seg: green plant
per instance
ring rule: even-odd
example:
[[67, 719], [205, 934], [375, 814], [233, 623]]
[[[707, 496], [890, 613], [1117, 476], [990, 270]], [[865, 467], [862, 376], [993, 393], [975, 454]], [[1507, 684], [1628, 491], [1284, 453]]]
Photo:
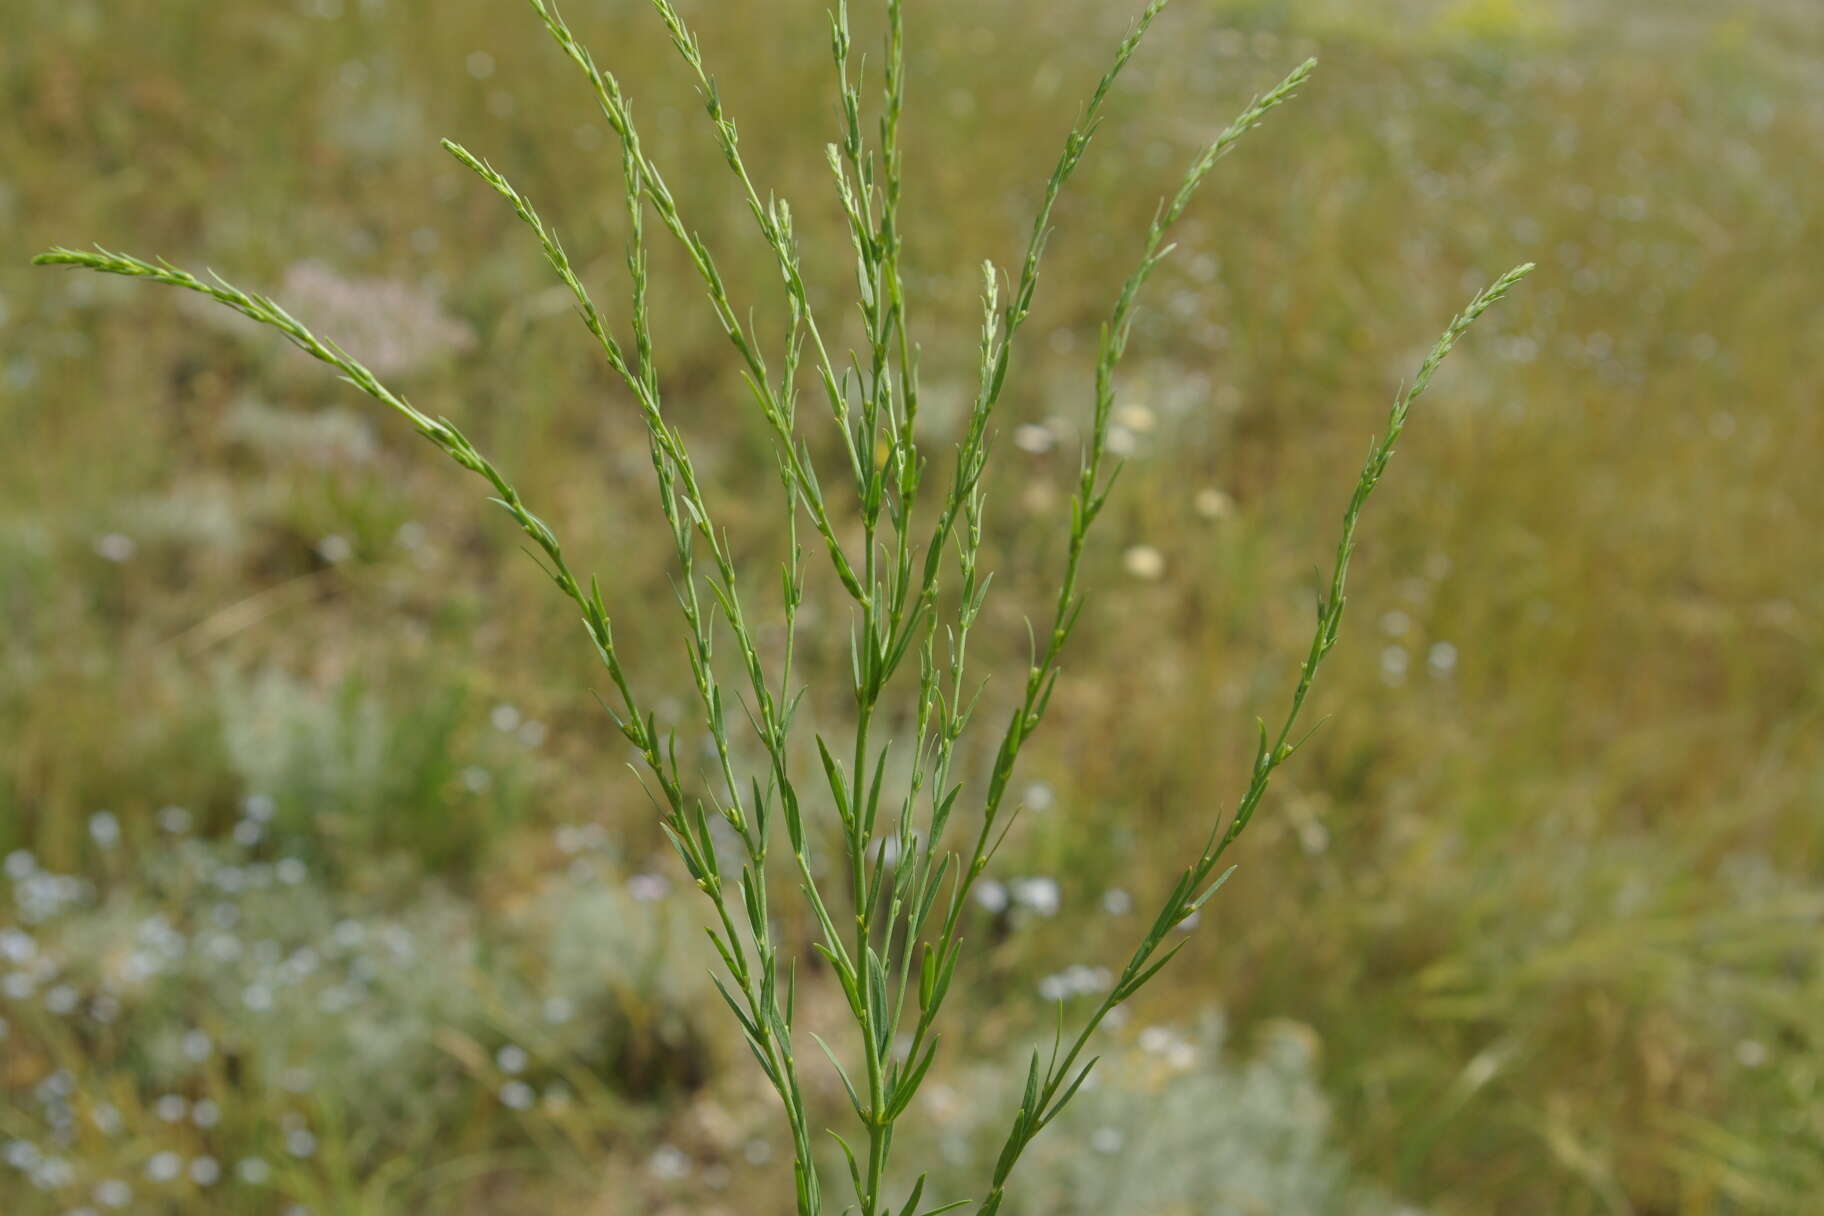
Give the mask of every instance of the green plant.
[[[126, 254], [53, 249], [36, 260], [162, 282], [207, 296], [278, 332], [406, 420], [459, 465], [482, 477], [533, 545], [544, 570], [577, 611], [614, 688], [616, 723], [650, 776], [666, 833], [713, 912], [710, 937], [725, 970], [716, 983], [782, 1105], [793, 1143], [796, 1207], [804, 1215], [824, 1208], [810, 1116], [800, 1076], [796, 959], [778, 930], [773, 895], [794, 878], [858, 1035], [848, 1058], [817, 1039], [840, 1078], [866, 1142], [853, 1146], [837, 1132], [862, 1216], [920, 1212], [924, 1174], [901, 1203], [886, 1196], [895, 1130], [936, 1059], [941, 1016], [962, 956], [962, 925], [972, 892], [1019, 810], [1006, 799], [1022, 748], [1045, 716], [1082, 603], [1081, 563], [1119, 467], [1106, 442], [1140, 289], [1171, 250], [1168, 237], [1217, 161], [1308, 79], [1310, 60], [1258, 98], [1198, 154], [1144, 235], [1139, 261], [1101, 330], [1090, 416], [1056, 598], [1001, 731], [960, 852], [946, 842], [966, 785], [957, 762], [978, 702], [965, 662], [990, 579], [978, 566], [993, 422], [1035, 294], [1054, 205], [1094, 136], [1113, 86], [1168, 0], [1150, 2], [1084, 106], [1047, 184], [1007, 302], [995, 266], [984, 265], [977, 387], [943, 492], [920, 507], [930, 466], [920, 428], [918, 363], [901, 264], [903, 161], [899, 132], [905, 92], [903, 0], [887, 0], [884, 94], [875, 141], [867, 136], [845, 0], [830, 17], [842, 123], [827, 156], [855, 254], [862, 349], [839, 369], [805, 283], [790, 206], [756, 187], [695, 36], [669, 0], [652, 3], [702, 95], [721, 152], [780, 274], [783, 333], [775, 365], [760, 330], [731, 299], [714, 254], [687, 221], [645, 148], [619, 81], [598, 65], [547, 0], [530, 0], [552, 37], [584, 76], [620, 145], [629, 243], [631, 345], [615, 334], [556, 237], [525, 196], [487, 162], [451, 141], [444, 147], [503, 197], [528, 227], [644, 419], [661, 505], [678, 564], [677, 597], [710, 757], [703, 773], [689, 770], [623, 661], [599, 581], [578, 575], [554, 531], [452, 421], [417, 410], [335, 343], [321, 339], [270, 298]], [[1355, 527], [1417, 400], [1463, 331], [1531, 269], [1527, 264], [1500, 277], [1455, 318], [1397, 399], [1357, 481], [1290, 706], [1276, 731], [1262, 723], [1246, 790], [1181, 872], [1127, 963], [1078, 1031], [1029, 1058], [1017, 1109], [983, 1195], [926, 1210], [999, 1211], [1020, 1156], [1078, 1093], [1097, 1061], [1084, 1053], [1105, 1017], [1158, 974], [1184, 942], [1170, 940], [1227, 879], [1220, 863], [1259, 809], [1274, 773], [1304, 741], [1294, 735], [1319, 665], [1337, 641]], [[734, 352], [777, 455], [787, 549], [779, 581], [782, 644], [768, 643], [749, 608], [740, 564], [705, 495], [684, 436], [665, 414], [648, 301], [648, 215], [681, 245]], [[807, 519], [852, 612], [848, 739], [813, 738], [832, 817], [809, 814], [796, 775], [807, 764], [797, 717], [807, 691], [794, 677], [794, 646], [809, 573], [797, 529]], [[797, 429], [797, 387], [807, 363], [833, 423], [843, 492], [828, 491], [816, 468], [827, 461]], [[910, 756], [894, 763], [878, 735], [897, 723], [911, 734]], [[753, 729], [750, 746], [729, 718], [732, 698]], [[721, 638], [735, 645], [734, 672], [715, 655]]]

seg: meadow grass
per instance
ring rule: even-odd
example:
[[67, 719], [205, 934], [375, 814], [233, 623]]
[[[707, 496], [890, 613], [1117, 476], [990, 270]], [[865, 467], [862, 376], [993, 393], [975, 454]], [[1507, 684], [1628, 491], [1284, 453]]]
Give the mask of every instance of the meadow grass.
[[[1037, 379], [1009, 390], [1006, 430], [1031, 425], [996, 482], [981, 562], [1000, 576], [978, 633], [982, 664], [1024, 657], [1023, 616], [1041, 611], [1074, 449], [1064, 386], [1093, 372], [1095, 285], [1119, 277], [1119, 244], [1074, 234], [1147, 223], [1135, 163], [1165, 178], [1201, 132], [1168, 127], [1209, 100], [1231, 110], [1308, 31], [1324, 41], [1325, 83], [1239, 160], [1247, 188], [1217, 175], [1196, 212], [1129, 373], [1140, 406], [1110, 428], [1135, 463], [1087, 555], [1090, 577], [1125, 585], [1091, 601], [1046, 734], [1034, 737], [1027, 814], [1006, 846], [1012, 922], [989, 924], [966, 1054], [1018, 1037], [1036, 982], [1116, 951], [1121, 915], [1085, 935], [1043, 915], [1047, 877], [1079, 908], [1113, 887], [1151, 900], [1212, 780], [1246, 766], [1211, 724], [1270, 703], [1285, 678], [1255, 658], [1301, 648], [1307, 571], [1335, 505], [1309, 493], [1347, 467], [1376, 407], [1372, 369], [1462, 293], [1462, 269], [1517, 241], [1547, 252], [1555, 277], [1472, 357], [1386, 494], [1383, 539], [1365, 552], [1377, 645], [1338, 653], [1331, 707], [1373, 699], [1387, 710], [1322, 732], [1225, 898], [1248, 907], [1140, 1017], [1185, 1017], [1217, 995], [1242, 1023], [1287, 1012], [1313, 1023], [1357, 1166], [1447, 1210], [1790, 1208], [1815, 1182], [1815, 966], [1815, 591], [1793, 579], [1816, 489], [1799, 471], [1817, 425], [1792, 379], [1819, 322], [1802, 284], [1817, 212], [1782, 166], [1816, 129], [1794, 27], [1771, 5], [1748, 20], [1648, 30], [1690, 67], [1674, 76], [1627, 41], [1439, 22], [1419, 52], [1379, 31], [1257, 6], [1182, 15], [1233, 78], [1157, 46], [1116, 96], [1102, 144], [1061, 204]], [[322, 689], [381, 670], [389, 714], [412, 704], [391, 689], [480, 687], [551, 725], [537, 747], [475, 720], [449, 739], [441, 793], [472, 800], [503, 743], [537, 788], [537, 811], [494, 837], [476, 899], [507, 900], [554, 820], [606, 818], [638, 867], [652, 846], [609, 758], [590, 754], [600, 726], [563, 644], [570, 627], [498, 559], [507, 543], [379, 433], [354, 467], [217, 426], [247, 398], [330, 402], [267, 345], [194, 334], [196, 319], [9, 278], [9, 414], [35, 458], [10, 465], [5, 581], [12, 634], [6, 828], [52, 867], [94, 865], [88, 815], [116, 807], [130, 837], [168, 799], [227, 831], [246, 787], [225, 749], [209, 664], [288, 666]], [[577, 134], [539, 120], [578, 100], [536, 68], [542, 49], [463, 16], [421, 39], [399, 9], [291, 19], [148, 28], [111, 78], [134, 82], [133, 108], [76, 110], [58, 99], [111, 75], [77, 8], [42, 15], [49, 53], [6, 69], [28, 85], [19, 163], [45, 163], [7, 196], [39, 242], [126, 231], [278, 284], [288, 256], [260, 238], [281, 215], [303, 245], [380, 276], [427, 264], [488, 358], [452, 351], [407, 374], [416, 399], [476, 401], [475, 444], [557, 497], [546, 513], [579, 551], [612, 546], [629, 594], [666, 606], [665, 540], [624, 528], [646, 460], [635, 419], [582, 403], [602, 396], [500, 218], [410, 148], [409, 127], [496, 132], [493, 154], [565, 229], [594, 282], [619, 264], [612, 176], [578, 181]], [[991, 111], [1012, 131], [1059, 121], [1059, 82], [1101, 70], [1073, 44], [1011, 80], [983, 70], [1012, 34], [998, 16], [944, 24], [912, 93], [935, 98], [905, 138], [953, 223], [908, 231], [908, 266], [956, 265], [1020, 244], [1022, 220], [983, 184], [1042, 180], [1044, 149], [958, 138]], [[730, 408], [715, 329], [679, 289], [691, 268], [655, 249], [654, 303], [680, 350], [675, 409], [706, 479], [734, 503], [778, 494], [761, 423]], [[655, 119], [653, 146], [716, 249], [740, 250], [752, 217], [715, 202], [725, 169], [664, 74], [637, 63], [626, 81]], [[319, 154], [268, 156], [218, 221], [198, 199], [233, 136], [205, 116], [234, 86], [185, 66], [204, 53], [226, 63], [321, 55], [322, 77], [266, 75], [238, 95], [278, 145]], [[929, 278], [925, 410], [936, 425], [962, 396], [972, 283]], [[729, 103], [827, 126], [818, 92], [738, 73], [733, 36], [705, 25], [705, 56], [727, 66]], [[820, 198], [827, 169], [791, 153], [785, 121], [743, 127], [743, 149], [795, 200]], [[132, 207], [84, 185], [129, 154], [184, 182]], [[810, 22], [760, 35], [784, 78], [827, 81]], [[421, 182], [465, 216], [435, 247], [402, 204]], [[659, 683], [690, 673], [637, 618], [616, 622]], [[730, 254], [731, 296], [776, 292], [763, 250]], [[468, 92], [430, 92], [432, 83], [484, 46], [493, 69]], [[841, 636], [800, 646], [806, 674], [842, 672]], [[841, 235], [833, 208], [797, 217], [811, 249]], [[731, 515], [731, 545], [764, 559], [766, 531]], [[610, 14], [584, 32], [598, 46], [643, 29]], [[381, 616], [406, 624], [378, 645], [345, 624]], [[105, 349], [106, 397], [71, 360]], [[400, 790], [374, 804], [422, 808], [429, 795]], [[66, 386], [59, 410], [32, 375]]]

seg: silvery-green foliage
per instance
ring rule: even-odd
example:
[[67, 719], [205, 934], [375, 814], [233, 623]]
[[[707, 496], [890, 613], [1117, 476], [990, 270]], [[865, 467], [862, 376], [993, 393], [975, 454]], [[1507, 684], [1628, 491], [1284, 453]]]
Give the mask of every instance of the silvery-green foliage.
[[[861, 342], [843, 359], [832, 311], [814, 306], [791, 205], [756, 184], [695, 32], [670, 0], [650, 3], [705, 106], [709, 132], [778, 278], [770, 327], [731, 293], [719, 261], [653, 160], [622, 84], [578, 39], [550, 0], [529, 1], [619, 145], [628, 246], [626, 304], [603, 307], [532, 200], [486, 159], [447, 139], [444, 147], [517, 214], [645, 428], [662, 524], [673, 545], [679, 624], [708, 755], [692, 764], [615, 641], [616, 591], [580, 570], [551, 525], [453, 420], [412, 406], [366, 365], [267, 296], [129, 254], [52, 249], [37, 260], [163, 283], [211, 299], [278, 333], [404, 421], [487, 487], [580, 620], [611, 688], [607, 700], [688, 878], [706, 899], [720, 994], [778, 1101], [793, 1148], [792, 1194], [800, 1216], [827, 1210], [819, 1146], [834, 1139], [860, 1216], [911, 1215], [970, 1205], [982, 1216], [1003, 1211], [1017, 1164], [1091, 1078], [1090, 1040], [1109, 1014], [1157, 975], [1186, 940], [1176, 933], [1222, 885], [1226, 855], [1263, 803], [1272, 775], [1304, 741], [1297, 728], [1319, 666], [1337, 640], [1356, 525], [1417, 400], [1453, 344], [1531, 268], [1513, 269], [1471, 300], [1399, 394], [1345, 507], [1341, 537], [1287, 712], [1272, 730], [1263, 721], [1243, 795], [1196, 843], [1137, 946], [1089, 1013], [1027, 1059], [998, 1153], [970, 1198], [928, 1209], [922, 1173], [903, 1194], [889, 1184], [894, 1137], [937, 1059], [974, 890], [1020, 810], [1014, 780], [1023, 747], [1044, 720], [1083, 606], [1083, 559], [1120, 467], [1109, 441], [1120, 372], [1146, 282], [1172, 251], [1172, 234], [1219, 161], [1308, 81], [1310, 60], [1258, 97], [1197, 152], [1137, 243], [1135, 269], [1114, 294], [1084, 397], [1087, 425], [1052, 603], [1034, 619], [1031, 656], [1003, 718], [976, 723], [980, 673], [968, 663], [970, 636], [987, 600], [991, 572], [979, 567], [997, 415], [1036, 296], [1055, 203], [1090, 147], [1113, 87], [1168, 1], [1151, 0], [1088, 96], [1041, 191], [1028, 243], [1009, 273], [984, 263], [974, 392], [954, 448], [936, 452], [920, 428], [919, 350], [901, 262], [908, 176], [899, 130], [905, 103], [907, 13], [903, 0], [885, 0], [878, 98], [866, 99], [846, 0], [837, 0], [828, 25], [838, 107], [827, 163], [852, 254]], [[744, 572], [664, 394], [664, 338], [649, 313], [649, 242], [675, 242], [700, 287], [774, 449], [785, 559], [773, 578]], [[828, 691], [851, 702], [850, 717], [827, 735], [799, 716], [807, 689], [793, 659], [808, 578], [821, 574], [849, 600], [849, 678]], [[797, 900], [854, 1026], [844, 1042], [826, 1043], [796, 1021], [802, 942], [781, 940], [778, 903]], [[853, 1113], [846, 1128], [814, 1128], [802, 1073], [829, 1064]], [[977, 738], [993, 758], [979, 779], [967, 780], [958, 745]]]
[[[1331, 1143], [1331, 1111], [1315, 1075], [1319, 1045], [1308, 1028], [1282, 1023], [1264, 1028], [1252, 1053], [1243, 1057], [1226, 1041], [1223, 1020], [1213, 1015], [1188, 1033], [1154, 1025], [1126, 1039], [1031, 1153], [1025, 1180], [1003, 1209], [1012, 1216], [1098, 1216], [1115, 1211], [1140, 1216], [1255, 1216], [1259, 1213], [1297, 1213], [1301, 1216], [1419, 1216], [1353, 1177], [1346, 1158]], [[983, 1150], [994, 1129], [962, 1112], [981, 1109], [977, 1094], [940, 1131], [932, 1152], [948, 1161], [939, 1179], [945, 1184], [984, 1169]], [[970, 1078], [983, 1093], [1005, 1088], [1004, 1071]]]
[[514, 769], [510, 761], [482, 764], [481, 750], [460, 737], [465, 699], [457, 687], [419, 688], [405, 704], [354, 678], [326, 691], [272, 666], [244, 673], [224, 666], [216, 671], [218, 710], [226, 759], [244, 788], [260, 791], [272, 803], [269, 832], [321, 855], [330, 841], [352, 850], [393, 849], [408, 851], [436, 869], [475, 864], [491, 836], [490, 828], [512, 806]]
[[[115, 1102], [129, 1138], [85, 1124], [71, 1150], [82, 1180], [118, 1155], [138, 1169], [163, 1139], [191, 1154], [203, 1147], [223, 1158], [315, 1128], [327, 1116], [372, 1153], [410, 1148], [419, 1129], [437, 1129], [448, 1108], [491, 1100], [514, 1108], [535, 1098], [613, 1083], [628, 1052], [639, 1056], [652, 1086], [701, 1071], [701, 1012], [713, 996], [699, 969], [680, 965], [676, 945], [699, 932], [678, 891], [622, 880], [592, 841], [509, 916], [480, 921], [472, 904], [434, 891], [352, 893], [332, 885], [298, 857], [176, 833], [136, 849], [106, 885], [46, 871], [24, 852], [9, 855], [0, 893], [11, 904], [0, 948], [8, 962], [3, 1007], [13, 1029], [52, 1044], [79, 1032], [96, 1036], [89, 1050], [138, 1082], [137, 1094], [108, 1077], [76, 1079], [44, 1105], [42, 1134], [57, 1131], [59, 1110], [81, 1113]], [[133, 1102], [161, 1093], [190, 1100], [205, 1094], [220, 1113], [205, 1124], [159, 1116], [155, 1098], [137, 1122]]]
[[[585, 871], [552, 883], [533, 907], [529, 919], [540, 928], [539, 955], [543, 960], [543, 993], [583, 1010], [595, 1005], [612, 1013], [616, 1001], [638, 999], [680, 1040], [695, 1037], [694, 1013], [716, 998], [703, 969], [693, 963], [701, 926], [679, 890], [657, 875], [636, 875], [630, 883], [598, 880]], [[577, 1033], [589, 1033], [590, 1019], [580, 1019]]]
[[223, 742], [230, 766], [246, 789], [282, 792], [284, 801], [307, 812], [322, 808], [344, 808], [365, 814], [377, 811], [377, 793], [397, 781], [392, 737], [397, 725], [373, 696], [329, 696], [279, 668], [270, 667], [245, 673], [224, 669], [217, 672], [217, 697], [220, 704]]

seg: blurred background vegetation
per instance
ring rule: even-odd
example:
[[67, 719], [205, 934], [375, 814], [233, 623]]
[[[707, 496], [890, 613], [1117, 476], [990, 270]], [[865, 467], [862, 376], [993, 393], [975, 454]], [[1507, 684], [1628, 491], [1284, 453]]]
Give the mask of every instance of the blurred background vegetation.
[[[1153, 204], [1195, 145], [1307, 53], [1322, 59], [1315, 84], [1217, 172], [1139, 323], [1116, 436], [1131, 464], [1091, 558], [1096, 588], [1049, 725], [1027, 754], [1022, 817], [979, 915], [967, 1014], [925, 1111], [947, 1195], [967, 1193], [1013, 1104], [1000, 1066], [1047, 1027], [1047, 1001], [1121, 956], [1174, 862], [1240, 788], [1253, 717], [1283, 703], [1347, 484], [1398, 380], [1476, 286], [1527, 256], [1542, 269], [1446, 366], [1365, 526], [1349, 624], [1317, 697], [1331, 719], [1283, 780], [1190, 949], [1108, 1037], [1113, 1066], [1028, 1173], [1027, 1212], [1765, 1213], [1814, 1211], [1824, 1190], [1824, 550], [1824, 302], [1824, 21], [1814, 0], [1177, 0], [1138, 61], [1070, 194], [1006, 409], [991, 503], [989, 658], [1017, 664], [1059, 552], [1096, 327]], [[16, 1], [0, 64], [0, 1096], [0, 1192], [7, 1212], [784, 1212], [786, 1143], [704, 987], [697, 920], [603, 712], [581, 632], [469, 483], [305, 359], [166, 293], [23, 266], [44, 245], [95, 240], [267, 288], [509, 469], [603, 582], [643, 679], [686, 691], [640, 427], [510, 214], [435, 146], [449, 133], [513, 175], [610, 300], [621, 277], [618, 162], [584, 92], [522, 6], [503, 0]], [[1135, 6], [1110, 0], [929, 0], [912, 6], [909, 258], [936, 444], [968, 388], [978, 261], [1013, 259], [1057, 143]], [[823, 298], [849, 289], [821, 147], [835, 129], [821, 5], [704, 0], [689, 5], [759, 178], [794, 202]], [[767, 299], [768, 270], [655, 18], [636, 0], [573, 0], [568, 16], [635, 97], [652, 152], [746, 299]], [[670, 397], [720, 498], [765, 503], [735, 536], [763, 581], [775, 487], [764, 437], [674, 250], [657, 249], [655, 306]], [[846, 629], [833, 615], [806, 633], [811, 678], [838, 671]]]

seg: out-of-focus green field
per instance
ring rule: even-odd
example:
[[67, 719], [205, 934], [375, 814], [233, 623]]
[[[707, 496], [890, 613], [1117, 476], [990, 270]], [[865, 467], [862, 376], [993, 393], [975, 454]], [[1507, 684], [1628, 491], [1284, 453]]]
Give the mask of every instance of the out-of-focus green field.
[[[1308, 53], [1322, 60], [1314, 85], [1227, 160], [1202, 196], [1137, 328], [1118, 422], [1129, 465], [1089, 562], [1096, 592], [1023, 786], [1027, 811], [999, 859], [1010, 906], [979, 917], [966, 1019], [925, 1116], [950, 1129], [901, 1151], [946, 1162], [948, 1194], [965, 1194], [1015, 1098], [980, 1078], [1047, 1026], [1046, 976], [1120, 962], [1167, 875], [1242, 786], [1254, 716], [1283, 706], [1348, 483], [1397, 383], [1474, 288], [1525, 257], [1540, 271], [1460, 349], [1425, 402], [1366, 521], [1346, 633], [1316, 696], [1329, 721], [1283, 779], [1189, 948], [1108, 1039], [1115, 1069], [1033, 1184], [1031, 1211], [1378, 1211], [1395, 1198], [1433, 1213], [1802, 1213], [1824, 1192], [1824, 172], [1824, 16], [1813, 1], [1176, 2], [1158, 25], [1068, 197], [1003, 422], [986, 560], [997, 573], [981, 658], [1015, 672], [1058, 563], [1097, 326], [1155, 202], [1198, 142]], [[0, 889], [0, 1208], [10, 1212], [784, 1212], [790, 1155], [703, 979], [697, 919], [606, 716], [582, 633], [472, 484], [313, 365], [166, 292], [24, 267], [40, 247], [96, 241], [268, 288], [491, 453], [602, 579], [640, 676], [690, 704], [640, 426], [510, 213], [436, 147], [447, 133], [503, 167], [557, 225], [603, 301], [621, 299], [619, 161], [580, 84], [522, 6], [500, 0], [18, 1], [0, 48]], [[933, 441], [941, 445], [972, 368], [976, 264], [1013, 262], [1057, 143], [1135, 6], [1107, 0], [934, 0], [910, 6], [909, 242]], [[761, 185], [792, 199], [822, 298], [850, 290], [821, 146], [836, 130], [821, 6], [778, 0], [689, 4]], [[635, 0], [571, 0], [569, 17], [634, 96], [652, 153], [744, 300], [770, 304], [775, 285], [657, 20]], [[744, 553], [767, 559], [777, 487], [762, 428], [674, 248], [657, 248], [655, 305], [667, 388]], [[808, 675], [840, 681], [847, 630], [831, 601], [805, 638]], [[1133, 1175], [1116, 1197], [1092, 1198], [1120, 1160]]]

